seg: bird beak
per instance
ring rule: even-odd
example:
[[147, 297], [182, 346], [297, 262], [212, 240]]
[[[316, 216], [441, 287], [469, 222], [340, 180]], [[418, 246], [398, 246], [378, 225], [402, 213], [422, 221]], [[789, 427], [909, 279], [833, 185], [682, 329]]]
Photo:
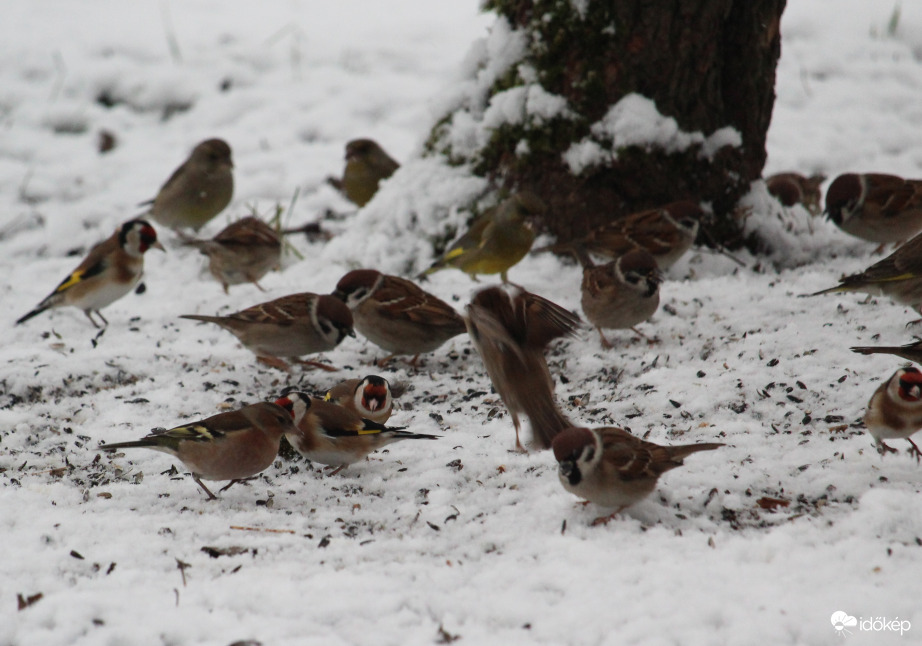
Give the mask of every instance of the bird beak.
[[155, 241], [154, 243], [150, 245], [151, 248], [155, 248], [160, 250], [164, 252], [166, 252], [165, 248], [159, 241]]
[[335, 290], [330, 294], [333, 296], [344, 302], [346, 302], [346, 296], [344, 292], [340, 290]]

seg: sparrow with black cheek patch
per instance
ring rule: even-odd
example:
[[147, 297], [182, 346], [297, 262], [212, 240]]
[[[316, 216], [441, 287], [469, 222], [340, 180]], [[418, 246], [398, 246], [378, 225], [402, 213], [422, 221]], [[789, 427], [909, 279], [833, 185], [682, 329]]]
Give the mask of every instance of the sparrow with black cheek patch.
[[820, 212], [820, 202], [822, 197], [821, 186], [827, 177], [822, 174], [817, 174], [807, 177], [799, 173], [788, 172], [772, 175], [765, 180], [768, 192], [779, 200], [783, 206], [790, 207], [800, 203], [811, 213], [815, 215]]
[[148, 448], [173, 455], [191, 470], [193, 479], [205, 492], [210, 500], [217, 498], [201, 480], [231, 480], [221, 491], [225, 490], [235, 483], [252, 477], [269, 467], [278, 453], [283, 434], [296, 431], [291, 413], [275, 403], [263, 402], [243, 407], [238, 410], [215, 415], [200, 421], [165, 430], [155, 431], [137, 441], [101, 445], [98, 449], [109, 453], [128, 448]]
[[[352, 315], [348, 308], [338, 299], [332, 296], [309, 293], [299, 293], [266, 302], [226, 316], [182, 315], [181, 318], [214, 323], [234, 334], [244, 346], [256, 354], [260, 361], [283, 370], [289, 370], [290, 366], [281, 358], [292, 358], [332, 350], [347, 336], [354, 336]], [[328, 370], [337, 369], [316, 362], [300, 361], [300, 363]]]
[[377, 191], [381, 181], [389, 177], [399, 168], [399, 164], [386, 153], [377, 142], [370, 139], [357, 139], [346, 143], [345, 156], [346, 163], [342, 179], [328, 178], [327, 182], [342, 193], [345, 197], [360, 207], [368, 203]]
[[922, 457], [922, 453], [910, 437], [922, 428], [922, 372], [914, 366], [898, 369], [886, 382], [880, 385], [870, 399], [864, 418], [865, 425], [875, 441], [878, 451], [882, 454], [897, 451], [885, 443], [884, 439], [906, 439], [910, 445], [910, 454], [915, 456], [918, 463]]
[[198, 248], [202, 254], [208, 256], [210, 273], [221, 283], [226, 294], [229, 286], [250, 282], [262, 291], [264, 291], [257, 281], [271, 270], [279, 267], [281, 258], [281, 243], [278, 235], [271, 227], [257, 217], [248, 216], [229, 225], [210, 240], [186, 239], [183, 244]]
[[335, 475], [347, 466], [361, 460], [374, 451], [398, 441], [412, 439], [439, 439], [439, 436], [407, 432], [401, 427], [388, 427], [362, 417], [350, 409], [297, 392], [292, 392], [275, 402], [292, 413], [297, 429], [286, 436], [296, 450], [311, 461], [337, 467], [330, 475]]
[[351, 410], [363, 418], [382, 424], [388, 420], [393, 410], [393, 397], [390, 383], [385, 379], [377, 375], [369, 375], [362, 379], [350, 379], [339, 383], [329, 390], [324, 397], [324, 401], [331, 402]]
[[807, 295], [812, 296], [836, 292], [861, 292], [870, 294], [887, 296], [897, 303], [910, 306], [918, 310], [922, 304], [922, 233], [899, 247], [890, 255], [860, 273], [841, 278], [838, 286]]
[[596, 519], [595, 524], [606, 522], [622, 510], [638, 502], [653, 492], [659, 477], [665, 472], [682, 465], [685, 457], [695, 452], [713, 450], [724, 445], [720, 443], [706, 443], [670, 446], [663, 446], [640, 439], [620, 428], [606, 427], [593, 429], [572, 427], [562, 431], [553, 440], [554, 455], [558, 463], [558, 474], [564, 489], [599, 506], [618, 508], [612, 515]]
[[552, 245], [538, 251], [548, 250], [558, 253], [574, 253], [574, 248], [579, 247], [592, 254], [612, 259], [616, 259], [634, 249], [643, 249], [654, 257], [660, 270], [664, 271], [677, 262], [691, 247], [697, 235], [703, 212], [696, 203], [689, 201], [677, 201], [659, 208], [637, 212], [598, 227], [584, 236], [569, 242]]
[[220, 139], [209, 139], [198, 144], [184, 163], [177, 168], [160, 190], [152, 202], [149, 212], [151, 219], [167, 227], [174, 229], [186, 228], [199, 229], [216, 216], [229, 204], [233, 194], [233, 166], [229, 144]]
[[373, 343], [391, 354], [377, 363], [381, 366], [396, 355], [414, 355], [411, 362], [414, 366], [420, 354], [434, 351], [450, 339], [464, 332], [465, 326], [462, 317], [449, 305], [408, 280], [369, 269], [352, 270], [340, 279], [333, 294], [344, 302], [352, 312], [355, 329]]
[[922, 180], [907, 180], [897, 176], [882, 174], [858, 174], [851, 173], [838, 176], [829, 187], [826, 194], [825, 209], [829, 219], [846, 233], [882, 245], [903, 242], [922, 231]]
[[80, 308], [95, 327], [100, 327], [93, 317], [93, 312], [100, 318], [104, 326], [109, 324], [100, 310], [130, 292], [139, 281], [143, 273], [143, 255], [150, 248], [163, 249], [152, 226], [144, 220], [136, 219], [125, 223], [110, 237], [94, 246], [84, 260], [59, 284], [57, 288], [29, 312], [16, 321], [18, 325], [49, 309], [65, 306]]
[[662, 281], [655, 259], [644, 250], [636, 249], [602, 266], [594, 266], [587, 256], [583, 258], [584, 266], [581, 288], [581, 306], [586, 317], [599, 331], [602, 346], [608, 350], [614, 346], [604, 337], [603, 329], [631, 329], [638, 333], [633, 327], [649, 319], [656, 311], [660, 302], [659, 286]]
[[494, 387], [509, 411], [516, 431], [516, 450], [524, 451], [519, 436], [520, 425], [519, 414], [524, 414], [529, 419], [534, 446], [541, 449], [550, 448], [552, 438], [562, 429], [572, 425], [556, 404], [554, 393], [554, 383], [544, 356], [545, 347], [554, 339], [575, 333], [581, 323], [579, 317], [550, 301], [516, 286], [486, 288], [476, 293], [466, 309], [468, 331]]
[[891, 354], [916, 363], [922, 363], [922, 341], [916, 341], [916, 342], [900, 346], [862, 346], [850, 348], [853, 352], [866, 355], [875, 354]]
[[446, 252], [417, 278], [451, 266], [463, 271], [476, 281], [478, 274], [499, 274], [503, 284], [508, 282], [507, 271], [524, 258], [534, 242], [535, 232], [529, 217], [543, 215], [547, 208], [537, 195], [523, 190], [486, 211], [471, 223], [469, 228]]

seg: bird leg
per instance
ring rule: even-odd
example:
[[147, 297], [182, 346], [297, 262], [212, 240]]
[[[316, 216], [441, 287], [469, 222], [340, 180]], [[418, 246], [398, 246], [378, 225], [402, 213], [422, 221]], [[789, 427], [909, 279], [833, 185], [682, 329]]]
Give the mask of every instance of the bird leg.
[[393, 358], [397, 356], [396, 354], [391, 354], [381, 359], [375, 360], [371, 363], [379, 368], [384, 368]]
[[887, 453], [898, 453], [897, 449], [894, 448], [888, 445], [881, 440], [877, 441], [877, 452], [883, 456]]
[[605, 336], [603, 332], [601, 327], [597, 327], [600, 337], [600, 341], [603, 349], [609, 350], [613, 348], [614, 346]]
[[198, 475], [192, 473], [193, 480], [204, 490], [208, 497], [208, 500], [213, 500], [218, 499], [201, 480]]
[[315, 368], [321, 369], [328, 372], [335, 372], [339, 370], [339, 368], [327, 364], [323, 364], [319, 362], [310, 361], [298, 359], [294, 361], [300, 365]]
[[345, 468], [349, 465], [343, 464], [337, 467], [331, 466], [327, 467], [327, 469], [334, 469], [327, 475], [331, 476], [334, 476], [341, 472], [344, 468]]
[[259, 475], [246, 478], [238, 479], [234, 479], [230, 481], [227, 485], [219, 489], [219, 493], [223, 492], [227, 490], [232, 486], [237, 483], [242, 483], [258, 479]]
[[[87, 317], [96, 328], [99, 329], [102, 327], [108, 327], [108, 322], [99, 310], [84, 310], [84, 312]], [[95, 312], [105, 325], [102, 326], [98, 325], [91, 314]]]
[[515, 430], [516, 444], [515, 448], [515, 452], [522, 453], [528, 453], [527, 449], [524, 447], [520, 441], [520, 423], [517, 415], [513, 412], [512, 416]]
[[922, 459], [922, 452], [919, 448], [910, 438], [906, 438], [909, 443], [910, 443], [911, 447], [908, 451], [909, 451], [910, 456], [915, 456], [918, 465]]
[[286, 372], [291, 372], [291, 366], [279, 357], [257, 356], [257, 361], [264, 364]]
[[591, 522], [590, 526], [607, 525], [617, 515], [623, 511], [627, 506], [625, 505], [620, 507], [610, 515], [598, 517]]

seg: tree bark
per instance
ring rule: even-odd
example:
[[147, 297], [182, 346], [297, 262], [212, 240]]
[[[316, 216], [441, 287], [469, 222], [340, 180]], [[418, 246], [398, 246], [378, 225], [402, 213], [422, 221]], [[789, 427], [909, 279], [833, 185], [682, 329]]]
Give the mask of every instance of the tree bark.
[[[538, 194], [550, 208], [542, 226], [564, 242], [604, 223], [633, 212], [683, 199], [709, 204], [714, 215], [705, 228], [719, 241], [733, 248], [742, 242], [740, 220], [734, 217], [736, 204], [762, 172], [766, 156], [765, 140], [774, 101], [775, 70], [780, 51], [779, 22], [786, 0], [489, 0], [485, 6], [506, 18], [514, 30], [525, 30], [528, 46], [523, 60], [489, 88], [490, 98], [518, 85], [538, 83], [547, 93], [565, 98], [570, 112], [566, 117], [503, 124], [491, 129], [488, 142], [474, 154], [458, 155], [445, 144], [438, 128], [452, 123], [453, 115], [447, 115], [433, 133], [429, 150], [447, 154], [455, 162], [470, 162], [475, 173], [489, 178], [495, 185], [509, 191], [528, 189]], [[700, 141], [676, 152], [653, 145], [619, 145], [617, 140], [600, 142], [614, 158], [576, 173], [561, 155], [576, 142], [595, 137], [593, 128], [616, 103], [633, 92], [653, 101], [659, 114], [674, 119], [681, 131], [707, 136], [729, 126], [739, 134], [740, 145], [723, 145], [710, 155]]]

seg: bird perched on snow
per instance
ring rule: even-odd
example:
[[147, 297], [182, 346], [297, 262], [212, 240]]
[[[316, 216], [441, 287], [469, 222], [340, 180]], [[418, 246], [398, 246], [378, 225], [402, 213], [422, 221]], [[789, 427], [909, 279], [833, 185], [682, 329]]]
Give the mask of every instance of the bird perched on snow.
[[677, 201], [659, 208], [636, 212], [598, 227], [584, 236], [565, 243], [560, 243], [539, 249], [539, 251], [549, 250], [558, 253], [577, 253], [573, 250], [578, 247], [592, 254], [611, 259], [616, 259], [634, 249], [644, 249], [654, 257], [660, 270], [664, 271], [673, 265], [690, 249], [696, 238], [703, 212], [696, 203], [689, 201]]
[[295, 431], [288, 433], [287, 438], [296, 450], [311, 461], [337, 467], [330, 475], [335, 475], [347, 466], [363, 459], [369, 454], [394, 442], [410, 439], [439, 439], [439, 436], [407, 432], [401, 427], [388, 427], [362, 417], [353, 411], [333, 403], [310, 397], [304, 393], [292, 392], [276, 402], [291, 413], [297, 427]]
[[880, 385], [870, 399], [864, 418], [865, 425], [875, 441], [878, 451], [882, 454], [897, 451], [885, 443], [884, 439], [906, 439], [910, 445], [910, 454], [915, 456], [918, 463], [922, 457], [922, 453], [910, 437], [922, 428], [922, 372], [914, 367], [906, 367], [898, 370], [885, 382]]
[[15, 324], [20, 324], [49, 309], [65, 306], [80, 308], [95, 327], [100, 327], [93, 317], [93, 312], [100, 318], [104, 326], [109, 324], [100, 310], [130, 292], [139, 281], [143, 273], [143, 255], [150, 248], [163, 249], [152, 226], [144, 220], [136, 219], [124, 223], [112, 236], [94, 246], [84, 260], [43, 300], [31, 311], [17, 320]]
[[352, 312], [355, 329], [368, 339], [391, 354], [378, 363], [382, 365], [396, 355], [414, 355], [411, 363], [415, 364], [420, 354], [434, 351], [450, 339], [464, 332], [465, 326], [462, 317], [449, 305], [408, 280], [369, 269], [351, 270], [339, 280], [333, 295], [345, 302]]
[[394, 394], [388, 380], [376, 375], [369, 375], [362, 379], [351, 379], [343, 381], [331, 388], [324, 397], [324, 401], [331, 402], [349, 409], [364, 418], [383, 425], [389, 418], [393, 409], [393, 398], [403, 392], [402, 385]]
[[820, 212], [820, 202], [822, 197], [821, 186], [827, 177], [822, 174], [817, 174], [807, 177], [801, 174], [792, 172], [774, 174], [765, 180], [768, 192], [775, 197], [783, 206], [790, 207], [800, 203], [811, 213], [815, 215]]
[[724, 445], [720, 443], [706, 443], [669, 446], [663, 446], [640, 439], [620, 428], [606, 427], [593, 429], [572, 427], [562, 431], [553, 440], [553, 451], [558, 464], [558, 474], [564, 489], [599, 506], [618, 508], [611, 516], [596, 519], [595, 524], [606, 521], [624, 509], [640, 501], [653, 491], [658, 479], [664, 472], [682, 465], [685, 457], [695, 452], [713, 450]]
[[[352, 314], [344, 304], [333, 296], [310, 293], [299, 293], [266, 302], [226, 316], [183, 315], [179, 318], [215, 323], [233, 334], [264, 363], [287, 371], [289, 366], [282, 358], [292, 358], [332, 350], [347, 336], [354, 336]], [[336, 369], [318, 363], [301, 361], [300, 363], [330, 370]]]
[[922, 231], [922, 180], [909, 180], [887, 174], [860, 174], [850, 173], [838, 176], [829, 187], [826, 194], [825, 209], [829, 219], [846, 233], [882, 245], [903, 242]]
[[900, 346], [865, 346], [853, 347], [850, 349], [854, 352], [866, 355], [875, 354], [891, 354], [916, 363], [922, 363], [922, 341], [917, 341], [912, 343]]
[[377, 191], [381, 181], [389, 177], [399, 168], [399, 164], [386, 153], [376, 141], [369, 139], [357, 139], [346, 143], [345, 154], [346, 163], [343, 175], [341, 180], [331, 177], [327, 181], [347, 198], [361, 208], [370, 201]]
[[229, 203], [233, 194], [233, 166], [230, 146], [222, 139], [209, 139], [198, 144], [185, 162], [177, 168], [161, 188], [152, 202], [149, 213], [152, 220], [172, 229], [190, 228], [198, 230], [221, 212]]
[[554, 339], [574, 333], [581, 323], [579, 317], [546, 299], [514, 286], [507, 290], [500, 287], [485, 288], [476, 293], [466, 309], [468, 331], [494, 387], [509, 411], [515, 428], [517, 450], [524, 451], [519, 436], [520, 412], [529, 418], [534, 445], [540, 449], [550, 448], [552, 438], [561, 430], [572, 425], [557, 406], [554, 394], [554, 384], [544, 354], [545, 347]]
[[230, 224], [210, 240], [185, 239], [183, 244], [198, 248], [202, 254], [208, 256], [210, 273], [221, 283], [226, 294], [229, 286], [250, 282], [263, 291], [257, 281], [271, 270], [279, 267], [281, 256], [281, 240], [273, 229], [259, 218], [248, 216]]
[[919, 310], [922, 305], [922, 233], [899, 247], [890, 255], [869, 267], [863, 272], [840, 278], [840, 285], [808, 295], [813, 296], [836, 292], [861, 292], [870, 294], [887, 296], [896, 302]]
[[586, 318], [598, 329], [602, 346], [607, 349], [613, 347], [604, 335], [603, 329], [633, 329], [638, 324], [649, 319], [657, 310], [660, 298], [659, 287], [662, 279], [655, 260], [650, 254], [641, 249], [635, 249], [604, 265], [595, 266], [587, 255], [583, 258], [584, 266], [581, 288], [581, 305]]
[[170, 454], [180, 460], [192, 473], [193, 480], [203, 489], [210, 499], [217, 498], [201, 480], [231, 480], [221, 491], [236, 483], [256, 475], [271, 465], [278, 453], [281, 436], [296, 429], [290, 412], [275, 403], [262, 402], [167, 430], [155, 431], [137, 441], [101, 445], [98, 449], [109, 453], [128, 448], [148, 448]]
[[424, 276], [444, 268], [453, 267], [466, 272], [476, 281], [478, 274], [499, 274], [503, 283], [508, 282], [507, 271], [520, 261], [530, 250], [535, 238], [535, 231], [528, 217], [542, 215], [546, 210], [544, 203], [531, 192], [523, 191], [514, 195], [486, 211], [475, 220], [470, 227], [444, 254], [418, 277]]

